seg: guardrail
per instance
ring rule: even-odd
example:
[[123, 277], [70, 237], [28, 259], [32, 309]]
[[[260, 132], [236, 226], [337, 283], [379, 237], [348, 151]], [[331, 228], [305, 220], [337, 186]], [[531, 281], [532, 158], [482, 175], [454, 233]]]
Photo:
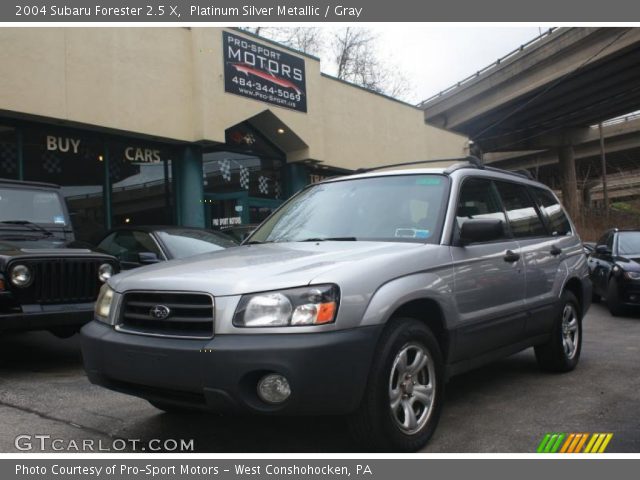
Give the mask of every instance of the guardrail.
[[431, 101], [441, 97], [448, 93], [477, 78], [484, 73], [493, 68], [498, 66], [506, 60], [517, 54], [546, 37], [547, 37], [560, 27], [552, 27], [541, 34], [529, 41], [523, 44], [518, 48], [497, 59], [495, 62], [479, 70], [475, 73], [467, 77], [453, 85], [426, 99], [417, 104], [417, 108], [421, 108]]
[[[607, 120], [602, 122], [602, 127], [610, 126], [631, 121], [636, 120], [640, 118], [640, 111], [636, 111], [624, 115]], [[589, 127], [594, 129], [598, 128], [598, 123]]]

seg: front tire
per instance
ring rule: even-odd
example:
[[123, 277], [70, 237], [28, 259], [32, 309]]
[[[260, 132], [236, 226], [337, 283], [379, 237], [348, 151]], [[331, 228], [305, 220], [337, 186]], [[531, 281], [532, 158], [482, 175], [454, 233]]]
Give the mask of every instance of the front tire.
[[444, 397], [444, 366], [443, 357], [438, 343], [430, 329], [421, 322], [410, 318], [396, 318], [391, 320], [382, 335], [376, 350], [363, 400], [358, 410], [350, 419], [350, 426], [353, 435], [362, 446], [372, 451], [389, 451], [414, 452], [425, 446], [437, 426]]
[[538, 364], [542, 370], [556, 372], [567, 372], [572, 370], [577, 366], [581, 352], [582, 338], [582, 320], [578, 301], [573, 293], [566, 291], [562, 294], [560, 312], [554, 323], [550, 339], [546, 344], [535, 346], [535, 353]]

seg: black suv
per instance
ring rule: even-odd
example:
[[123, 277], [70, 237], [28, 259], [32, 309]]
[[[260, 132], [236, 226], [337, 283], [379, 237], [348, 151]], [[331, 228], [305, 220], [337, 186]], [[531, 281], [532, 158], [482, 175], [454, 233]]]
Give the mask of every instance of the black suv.
[[47, 184], [0, 179], [0, 332], [11, 330], [48, 330], [60, 337], [69, 337], [92, 318], [93, 306], [102, 283], [119, 270], [117, 261], [114, 257], [82, 248], [71, 248], [75, 240], [68, 213], [58, 186]]
[[588, 265], [593, 286], [593, 299], [597, 301], [604, 298], [612, 315], [622, 315], [628, 306], [640, 306], [640, 230], [624, 230], [612, 229], [605, 232], [598, 241], [593, 252], [589, 257]]

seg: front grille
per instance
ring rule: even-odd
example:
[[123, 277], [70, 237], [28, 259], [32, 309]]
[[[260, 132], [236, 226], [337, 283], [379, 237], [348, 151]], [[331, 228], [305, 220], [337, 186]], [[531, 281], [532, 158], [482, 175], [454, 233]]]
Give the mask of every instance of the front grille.
[[[118, 330], [138, 334], [167, 336], [189, 338], [211, 338], [213, 334], [214, 309], [212, 297], [206, 294], [196, 293], [168, 292], [129, 292], [124, 295], [121, 305]], [[165, 318], [161, 318], [154, 314], [154, 309], [163, 310], [164, 306], [169, 312]]]
[[20, 303], [58, 304], [73, 303], [89, 303], [95, 301], [102, 284], [98, 277], [98, 268], [105, 261], [100, 259], [72, 258], [60, 258], [48, 259], [20, 259], [11, 264], [24, 264], [32, 271], [33, 281], [27, 288], [12, 288]]

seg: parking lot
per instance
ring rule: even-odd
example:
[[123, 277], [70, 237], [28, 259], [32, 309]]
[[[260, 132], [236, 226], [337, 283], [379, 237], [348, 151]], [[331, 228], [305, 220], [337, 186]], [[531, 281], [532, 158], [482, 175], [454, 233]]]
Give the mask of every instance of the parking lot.
[[[534, 452], [542, 436], [547, 432], [610, 432], [614, 435], [607, 452], [640, 452], [640, 359], [640, 312], [628, 317], [611, 317], [603, 305], [594, 305], [584, 321], [584, 341], [581, 361], [576, 371], [563, 375], [545, 374], [538, 371], [532, 349], [476, 371], [454, 378], [448, 385], [446, 404], [439, 427], [425, 451], [446, 453], [461, 452]], [[8, 334], [0, 337], [0, 416], [3, 420], [0, 438], [0, 452], [16, 452], [15, 439], [18, 435], [45, 435], [68, 440], [92, 439], [111, 446], [113, 439], [139, 439], [144, 442], [154, 439], [193, 439], [196, 452], [357, 452], [350, 439], [344, 420], [340, 418], [288, 418], [222, 417], [198, 414], [165, 414], [150, 406], [147, 402], [90, 385], [84, 376], [77, 336], [67, 340], [60, 340], [47, 333]]]

